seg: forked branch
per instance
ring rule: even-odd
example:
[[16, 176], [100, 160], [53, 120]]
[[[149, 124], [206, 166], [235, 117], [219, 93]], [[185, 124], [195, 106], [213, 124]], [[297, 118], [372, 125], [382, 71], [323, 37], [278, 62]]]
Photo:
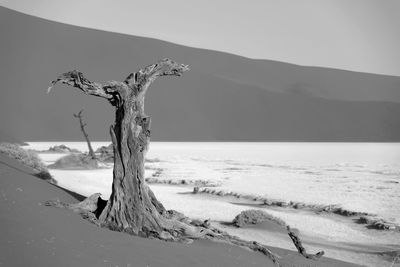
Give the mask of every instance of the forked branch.
[[187, 65], [177, 63], [169, 59], [163, 59], [163, 60], [139, 70], [138, 72], [130, 74], [122, 84], [122, 82], [110, 81], [103, 85], [95, 82], [92, 82], [85, 78], [82, 73], [76, 70], [70, 71], [62, 74], [55, 80], [50, 83], [47, 93], [49, 93], [55, 84], [59, 82], [79, 89], [86, 94], [101, 97], [109, 100], [111, 104], [115, 106], [119, 104], [121, 99], [121, 95], [128, 94], [128, 90], [134, 90], [138, 94], [144, 95], [146, 92], [149, 86], [157, 77], [164, 76], [182, 76], [184, 72], [190, 70]]

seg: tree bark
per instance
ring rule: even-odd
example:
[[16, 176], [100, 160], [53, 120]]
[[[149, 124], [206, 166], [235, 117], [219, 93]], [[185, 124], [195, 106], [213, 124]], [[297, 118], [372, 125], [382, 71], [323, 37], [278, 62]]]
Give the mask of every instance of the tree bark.
[[115, 123], [110, 129], [114, 150], [114, 164], [112, 193], [106, 207], [100, 217], [101, 222], [113, 228], [120, 228], [121, 230], [133, 232], [135, 234], [148, 236], [151, 231], [159, 233], [164, 229], [159, 221], [160, 213], [153, 204], [149, 195], [145, 187], [144, 174], [144, 165], [145, 155], [147, 151], [150, 137], [150, 118], [146, 116], [144, 112], [143, 97], [139, 97], [130, 95], [132, 97], [126, 97], [123, 104], [116, 109], [116, 118]]
[[80, 127], [83, 134], [87, 143], [89, 152], [89, 156], [93, 159], [95, 159], [97, 158], [92, 147], [90, 142], [89, 137], [85, 129], [86, 123], [83, 122], [83, 114], [82, 116], [83, 110], [79, 110], [81, 111], [77, 114], [73, 114], [75, 118], [78, 118], [80, 123]]

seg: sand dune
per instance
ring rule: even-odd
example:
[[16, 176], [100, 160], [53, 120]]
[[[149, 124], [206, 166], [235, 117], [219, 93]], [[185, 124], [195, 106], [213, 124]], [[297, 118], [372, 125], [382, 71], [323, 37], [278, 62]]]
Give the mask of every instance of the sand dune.
[[72, 115], [84, 107], [88, 133], [93, 140], [109, 140], [109, 126], [113, 121], [114, 112], [110, 105], [99, 99], [85, 96], [75, 90], [59, 85], [47, 96], [46, 91], [49, 82], [62, 72], [78, 68], [91, 80], [101, 82], [109, 80], [124, 80], [128, 74], [165, 57], [190, 65], [191, 70], [181, 78], [161, 78], [153, 84], [146, 97], [145, 112], [152, 117], [152, 140], [173, 141], [391, 141], [400, 141], [400, 104], [399, 77], [378, 75], [321, 68], [306, 67], [266, 60], [256, 60], [225, 53], [182, 46], [154, 39], [119, 34], [83, 28], [44, 20], [0, 7], [0, 29], [2, 37], [2, 47], [0, 54], [4, 68], [0, 73], [1, 87], [3, 97], [0, 106], [0, 124], [6, 126], [2, 131], [21, 140], [81, 140], [82, 136]]

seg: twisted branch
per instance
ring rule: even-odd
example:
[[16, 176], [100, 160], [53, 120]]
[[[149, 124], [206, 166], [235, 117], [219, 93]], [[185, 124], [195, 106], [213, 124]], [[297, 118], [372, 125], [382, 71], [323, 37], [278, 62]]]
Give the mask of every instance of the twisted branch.
[[130, 87], [134, 87], [138, 89], [138, 93], [145, 94], [145, 93], [149, 86], [157, 77], [164, 76], [182, 76], [184, 72], [189, 70], [188, 65], [180, 64], [176, 62], [166, 58], [166, 59], [161, 60], [156, 63], [139, 70], [138, 72], [132, 73], [126, 78], [124, 82]]
[[56, 83], [60, 82], [67, 85], [77, 88], [84, 92], [85, 94], [92, 95], [109, 99], [113, 98], [103, 87], [100, 83], [92, 82], [85, 78], [82, 73], [76, 70], [74, 70], [62, 74], [55, 80], [53, 80], [48, 88], [47, 93], [49, 93]]

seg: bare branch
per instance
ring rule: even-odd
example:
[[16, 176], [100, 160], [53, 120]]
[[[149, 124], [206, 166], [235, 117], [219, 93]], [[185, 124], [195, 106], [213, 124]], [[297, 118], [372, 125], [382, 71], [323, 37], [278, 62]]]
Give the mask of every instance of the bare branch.
[[102, 86], [102, 85], [98, 83], [92, 82], [85, 78], [82, 73], [76, 70], [72, 70], [74, 71], [67, 72], [61, 75], [55, 80], [51, 82], [49, 87], [47, 93], [50, 93], [51, 90], [54, 85], [59, 82], [75, 87], [81, 90], [85, 93], [89, 95], [94, 95], [96, 96], [105, 98], [110, 100], [113, 96], [109, 94], [108, 93]]
[[76, 114], [74, 114], [72, 115], [76, 118], [81, 118], [82, 116], [83, 109], [81, 110]]
[[135, 73], [132, 73], [126, 78], [125, 83], [132, 87], [134, 86], [141, 92], [145, 93], [148, 87], [157, 77], [162, 76], [182, 76], [184, 72], [189, 70], [188, 65], [180, 64], [169, 59], [164, 59], [156, 63], [148, 66], [142, 69]]

